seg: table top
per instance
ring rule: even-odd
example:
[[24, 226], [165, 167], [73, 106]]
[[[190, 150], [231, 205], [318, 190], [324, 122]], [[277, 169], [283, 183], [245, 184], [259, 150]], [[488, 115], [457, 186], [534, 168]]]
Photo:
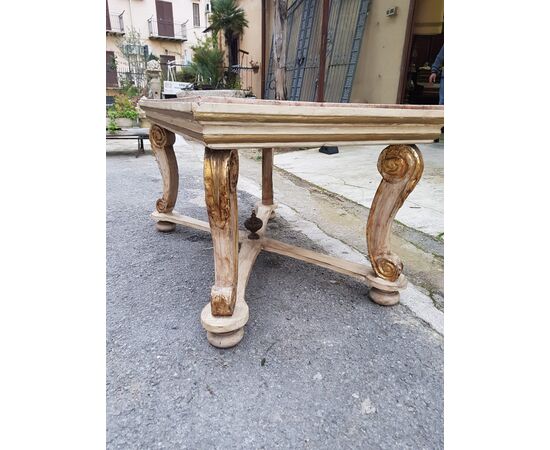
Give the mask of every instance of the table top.
[[439, 137], [443, 122], [444, 106], [430, 105], [388, 105], [376, 104], [303, 102], [196, 96], [178, 99], [153, 100], [141, 100], [140, 105], [151, 122], [177, 133], [200, 142], [213, 149], [291, 147], [310, 147], [330, 145], [385, 144], [404, 143], [409, 144], [430, 142]]

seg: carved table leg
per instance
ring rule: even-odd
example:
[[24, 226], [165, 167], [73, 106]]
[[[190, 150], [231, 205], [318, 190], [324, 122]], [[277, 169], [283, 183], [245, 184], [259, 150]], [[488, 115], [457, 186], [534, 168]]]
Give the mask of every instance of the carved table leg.
[[[173, 147], [175, 141], [175, 137], [174, 133], [155, 124], [153, 124], [150, 130], [149, 137], [153, 153], [158, 164], [163, 180], [163, 196], [156, 203], [156, 210], [161, 213], [168, 213], [172, 212], [177, 198], [179, 181], [178, 166]], [[160, 231], [167, 232], [175, 230], [176, 224], [165, 221], [158, 221], [155, 227]]]
[[273, 149], [267, 148], [262, 150], [262, 204], [268, 206], [273, 204], [273, 183], [272, 179], [273, 163]]
[[369, 295], [374, 302], [383, 305], [393, 305], [399, 302], [399, 291], [405, 287], [407, 282], [405, 277], [402, 273], [403, 265], [399, 257], [390, 250], [391, 227], [396, 214], [403, 204], [405, 200], [415, 187], [422, 176], [424, 165], [421, 151], [414, 145], [390, 145], [383, 150], [378, 160], [378, 169], [383, 178], [377, 190], [372, 203], [367, 225], [367, 240], [368, 252], [373, 270], [366, 275], [371, 287]]
[[[214, 332], [220, 328], [209, 327], [209, 323], [214, 325], [216, 317], [225, 316], [233, 316], [237, 292], [238, 270], [238, 211], [236, 186], [238, 178], [238, 150], [213, 150], [205, 147], [204, 173], [205, 197], [212, 237], [214, 254], [215, 282], [211, 290], [210, 313], [203, 311], [202, 319], [203, 325], [207, 330], [207, 336], [210, 343], [215, 346], [224, 348], [235, 345], [243, 338], [243, 324], [239, 323], [233, 327], [225, 327], [223, 333]], [[245, 314], [248, 318], [248, 309]]]
[[[255, 205], [255, 212], [258, 213], [261, 205], [268, 206], [274, 205], [273, 184], [273, 158], [274, 148], [264, 148], [262, 151], [262, 200]], [[270, 215], [271, 219], [275, 218], [275, 208], [272, 208]]]

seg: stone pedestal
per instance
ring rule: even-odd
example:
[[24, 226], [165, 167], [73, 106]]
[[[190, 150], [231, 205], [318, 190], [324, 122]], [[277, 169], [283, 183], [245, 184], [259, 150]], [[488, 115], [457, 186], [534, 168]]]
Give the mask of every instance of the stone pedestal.
[[148, 92], [147, 98], [151, 99], [160, 99], [161, 97], [162, 87], [160, 77], [161, 70], [159, 62], [155, 60], [152, 60], [147, 63], [147, 66]]

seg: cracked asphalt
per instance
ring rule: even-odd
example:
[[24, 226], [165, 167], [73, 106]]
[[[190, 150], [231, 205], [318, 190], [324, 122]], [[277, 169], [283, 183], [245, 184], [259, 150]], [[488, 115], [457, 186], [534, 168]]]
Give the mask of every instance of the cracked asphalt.
[[[107, 449], [270, 449], [274, 448], [311, 449], [443, 449], [443, 338], [401, 306], [384, 308], [368, 300], [366, 285], [324, 269], [277, 255], [260, 253], [245, 294], [251, 313], [242, 342], [235, 348], [223, 350], [209, 346], [199, 320], [200, 311], [207, 302], [213, 279], [212, 245], [209, 234], [179, 226], [170, 235], [156, 232], [150, 215], [161, 190], [161, 179], [153, 156], [118, 155], [107, 158]], [[180, 159], [180, 193], [176, 209], [185, 214], [206, 220], [206, 210], [201, 205], [202, 173]], [[320, 250], [313, 243], [278, 217], [267, 228], [273, 237], [308, 248]], [[240, 191], [239, 196], [239, 223], [244, 222], [257, 199]]]

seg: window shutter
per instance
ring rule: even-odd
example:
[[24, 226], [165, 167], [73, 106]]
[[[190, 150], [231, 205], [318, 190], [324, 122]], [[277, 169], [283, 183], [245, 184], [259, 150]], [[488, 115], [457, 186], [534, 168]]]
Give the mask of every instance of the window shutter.
[[194, 27], [200, 27], [200, 15], [199, 4], [195, 3], [193, 3], [193, 23]]
[[174, 37], [174, 29], [173, 18], [172, 3], [170, 2], [160, 0], [156, 0], [157, 21], [157, 25], [158, 33], [161, 36]]

